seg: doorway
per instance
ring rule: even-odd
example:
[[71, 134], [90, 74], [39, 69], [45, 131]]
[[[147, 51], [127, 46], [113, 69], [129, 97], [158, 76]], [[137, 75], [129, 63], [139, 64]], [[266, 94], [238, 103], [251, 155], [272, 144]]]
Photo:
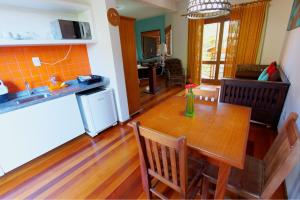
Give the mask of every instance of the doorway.
[[218, 21], [206, 21], [204, 25], [203, 34], [202, 58], [201, 73], [201, 78], [203, 83], [216, 84], [220, 84], [219, 80], [223, 78], [224, 74], [225, 56], [226, 58], [227, 41], [229, 30], [229, 21], [223, 20]]

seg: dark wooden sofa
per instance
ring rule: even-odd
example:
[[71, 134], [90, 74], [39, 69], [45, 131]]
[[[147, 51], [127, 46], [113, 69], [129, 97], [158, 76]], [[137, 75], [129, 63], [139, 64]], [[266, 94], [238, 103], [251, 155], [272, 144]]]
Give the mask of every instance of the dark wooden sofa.
[[[279, 69], [280, 73], [280, 78], [276, 81], [257, 81], [259, 75], [262, 71], [267, 66], [263, 65], [260, 66], [256, 65], [252, 68], [248, 65], [243, 69], [243, 65], [239, 65], [236, 74], [236, 78], [232, 79], [225, 79], [221, 80], [221, 89], [220, 102], [228, 103], [247, 106], [251, 107], [252, 111], [251, 120], [266, 124], [276, 129], [278, 124], [290, 84], [287, 78], [282, 69]], [[247, 76], [247, 70], [250, 71], [249, 76]]]

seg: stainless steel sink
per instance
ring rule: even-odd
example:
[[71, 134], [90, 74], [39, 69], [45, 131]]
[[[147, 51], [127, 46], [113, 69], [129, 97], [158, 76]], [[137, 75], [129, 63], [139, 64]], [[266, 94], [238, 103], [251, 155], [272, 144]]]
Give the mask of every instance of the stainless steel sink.
[[53, 96], [49, 93], [45, 93], [47, 94], [37, 94], [39, 95], [29, 96], [18, 100], [15, 102], [19, 105], [20, 104], [22, 104], [38, 100], [50, 97], [51, 96]]

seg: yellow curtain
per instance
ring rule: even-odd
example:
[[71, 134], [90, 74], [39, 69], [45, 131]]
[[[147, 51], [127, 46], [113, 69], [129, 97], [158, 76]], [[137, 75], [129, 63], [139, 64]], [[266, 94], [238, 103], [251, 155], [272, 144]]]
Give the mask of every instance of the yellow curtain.
[[230, 23], [228, 44], [227, 45], [227, 50], [225, 62], [224, 77], [234, 77], [236, 70], [236, 64], [255, 64], [257, 59], [259, 47], [260, 43], [265, 20], [266, 10], [268, 6], [268, 1], [260, 1], [253, 3], [247, 4], [234, 7], [230, 17], [231, 21]]
[[189, 20], [188, 23], [188, 62], [187, 73], [187, 77], [192, 80], [192, 82], [196, 84], [200, 84], [201, 78], [201, 65], [202, 51], [203, 29], [204, 21], [202, 20]]
[[240, 8], [233, 9], [230, 16], [229, 28], [227, 41], [227, 45], [225, 62], [224, 73], [224, 77], [229, 78], [234, 76], [233, 70], [234, 71], [235, 71], [236, 61], [237, 50], [239, 38], [240, 24], [241, 12], [241, 8], [239, 7]]

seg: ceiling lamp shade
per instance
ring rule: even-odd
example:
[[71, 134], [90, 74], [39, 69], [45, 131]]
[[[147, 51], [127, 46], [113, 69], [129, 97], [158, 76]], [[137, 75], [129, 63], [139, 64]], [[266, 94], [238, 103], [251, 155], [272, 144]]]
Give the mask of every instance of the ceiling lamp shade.
[[230, 14], [231, 10], [231, 3], [227, 0], [188, 0], [188, 5], [187, 12], [188, 12], [185, 16], [190, 19], [205, 19], [214, 18], [227, 15]]

